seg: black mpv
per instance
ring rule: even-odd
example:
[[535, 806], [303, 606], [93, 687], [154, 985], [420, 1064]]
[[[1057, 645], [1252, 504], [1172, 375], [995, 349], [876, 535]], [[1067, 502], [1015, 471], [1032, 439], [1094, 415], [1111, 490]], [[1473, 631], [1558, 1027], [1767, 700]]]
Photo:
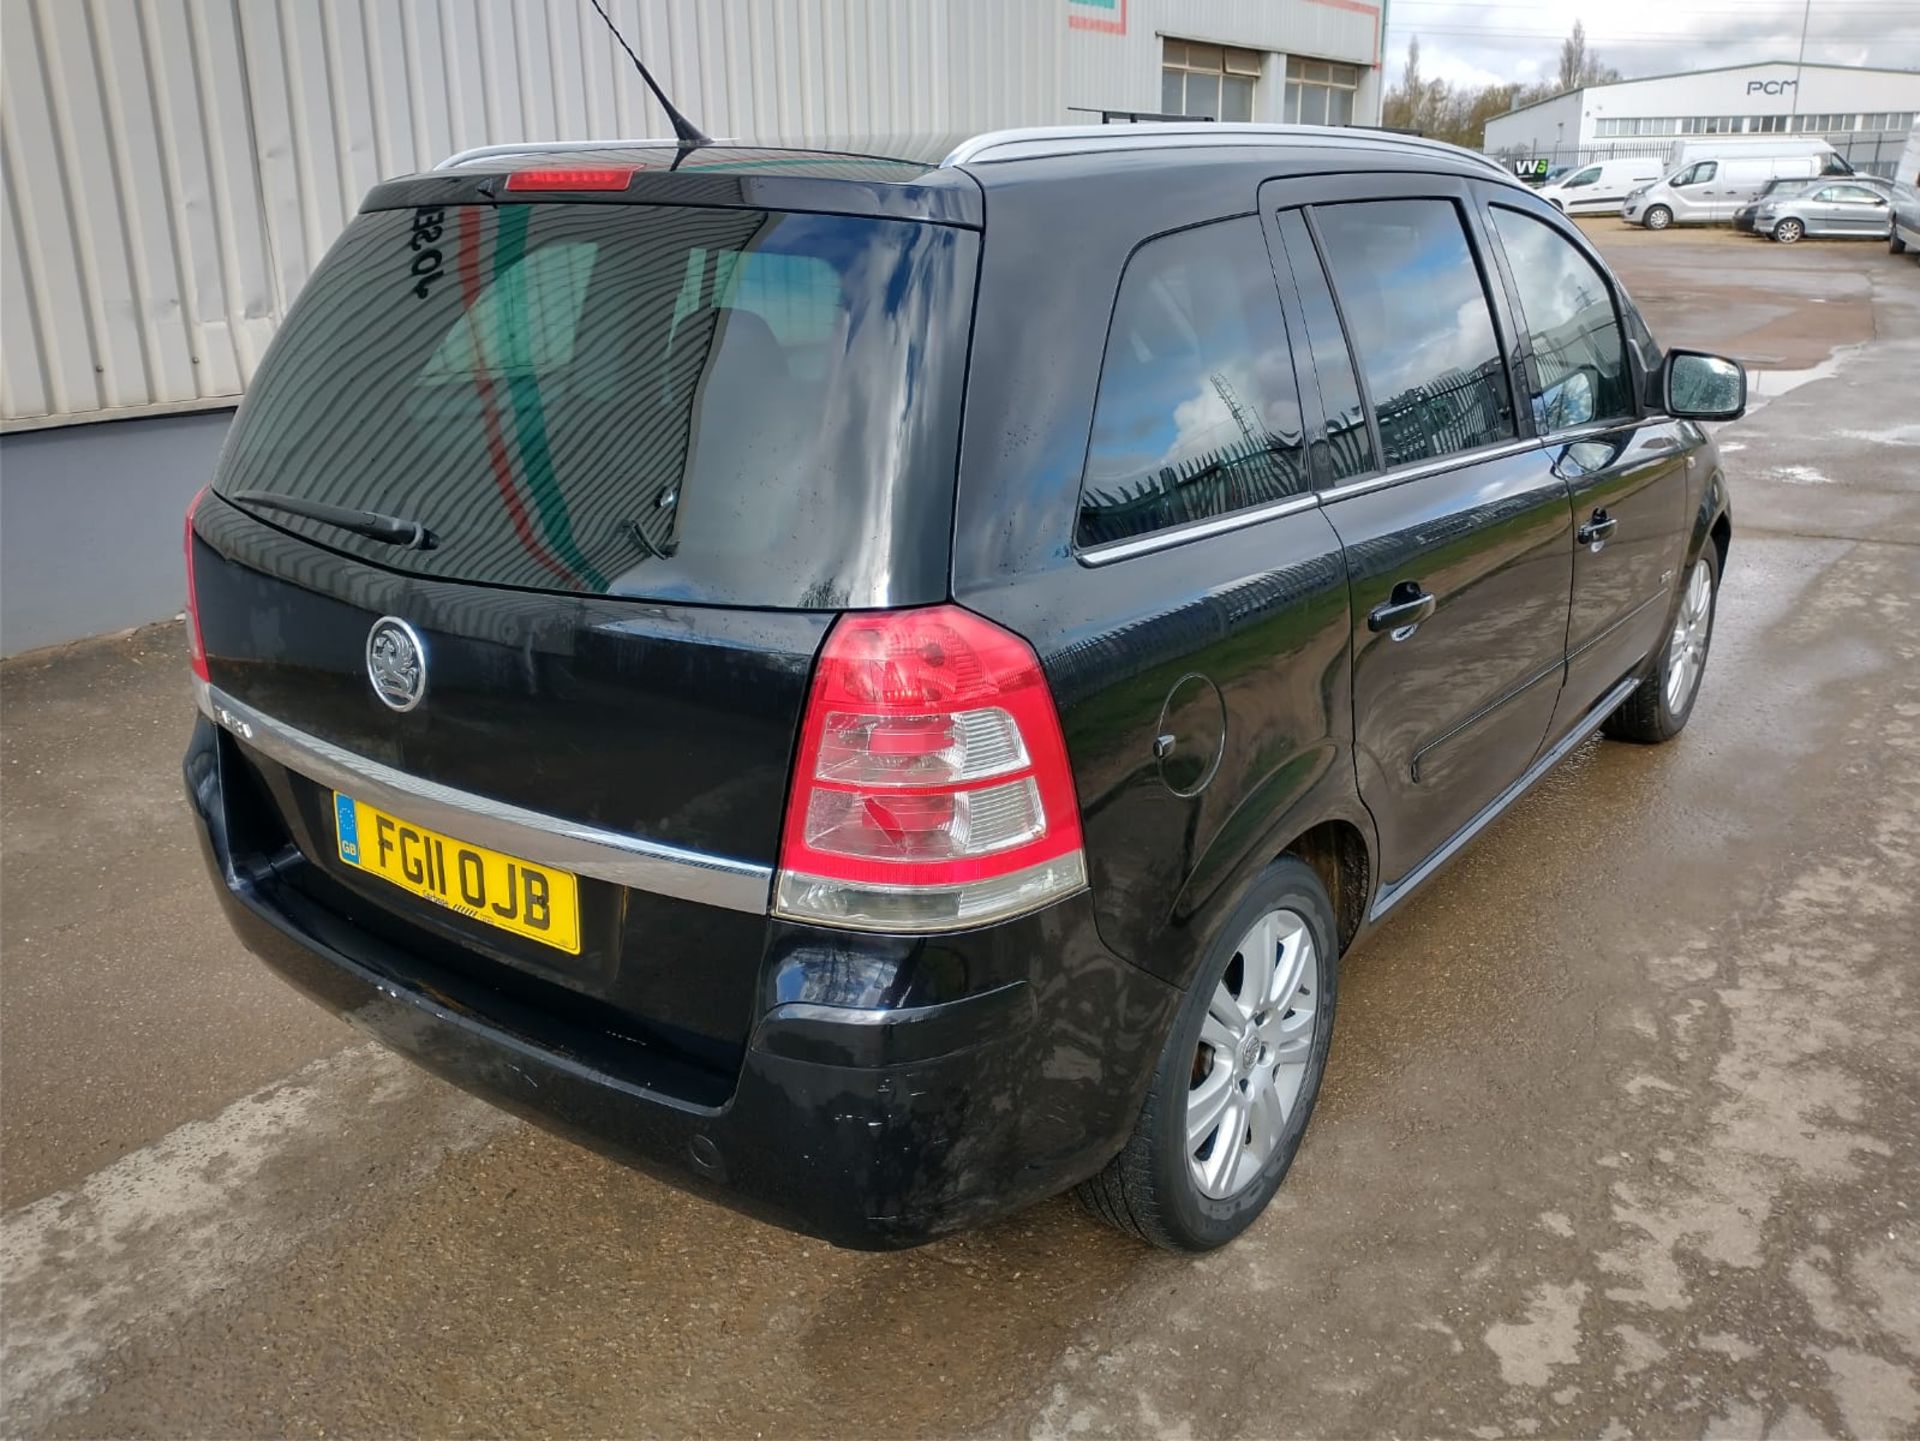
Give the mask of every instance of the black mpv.
[[1657, 348], [1627, 297], [1576, 228], [1486, 159], [1431, 142], [1316, 128], [1159, 125], [1004, 132], [965, 141], [942, 162], [725, 144], [492, 148], [376, 188], [312, 277], [262, 364], [187, 529], [190, 629], [200, 711], [184, 774], [219, 896], [244, 943], [311, 996], [458, 1085], [675, 1183], [846, 1246], [909, 1246], [1077, 1185], [1092, 1211], [1156, 1244], [1198, 1250], [1230, 1240], [1267, 1205], [1300, 1143], [1329, 1051], [1339, 955], [1590, 732], [1658, 742], [1684, 726], [1697, 694], [1731, 530], [1719, 454], [1695, 422], [1738, 416], [1746, 380], [1732, 361]]

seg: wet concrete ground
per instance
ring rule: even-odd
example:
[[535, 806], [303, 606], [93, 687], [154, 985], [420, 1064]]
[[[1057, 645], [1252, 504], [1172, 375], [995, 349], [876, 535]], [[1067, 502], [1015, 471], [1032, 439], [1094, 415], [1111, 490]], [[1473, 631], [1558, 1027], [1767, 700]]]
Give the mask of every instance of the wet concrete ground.
[[180, 636], [171, 626], [3, 668], [0, 755], [0, 1294], [6, 1433], [47, 1436], [320, 1434], [1087, 1435], [1920, 1435], [1920, 579], [1920, 269], [1867, 244], [1782, 247], [1724, 236], [1649, 236], [1594, 227], [1668, 342], [1717, 346], [1795, 371], [1840, 361], [1727, 429], [1737, 534], [1704, 691], [1685, 737], [1658, 750], [1590, 743], [1344, 962], [1340, 1024], [1322, 1103], [1287, 1187], [1247, 1238], [1198, 1262], [1146, 1252], [1055, 1201], [991, 1229], [896, 1257], [841, 1253], [705, 1206], [490, 1111], [367, 1045], [264, 975], [220, 926], [192, 853], [174, 776], [189, 709]]

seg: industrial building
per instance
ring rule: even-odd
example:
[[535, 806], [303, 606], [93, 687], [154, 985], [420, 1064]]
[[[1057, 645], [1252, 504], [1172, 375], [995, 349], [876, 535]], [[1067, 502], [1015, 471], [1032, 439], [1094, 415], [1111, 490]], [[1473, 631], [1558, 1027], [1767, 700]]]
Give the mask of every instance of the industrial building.
[[[153, 0], [137, 5], [0, 0], [4, 31], [4, 269], [0, 276], [0, 541], [0, 649], [7, 653], [171, 614], [179, 605], [178, 517], [211, 470], [228, 417], [310, 269], [374, 182], [485, 143], [670, 134], [668, 124], [586, 0]], [[1170, 112], [1233, 120], [1377, 123], [1380, 104], [1381, 6], [1348, 0], [606, 0], [611, 15], [678, 104], [712, 136], [824, 140], [974, 132], [1016, 125], [1097, 120], [1099, 111]]]
[[1675, 141], [1692, 136], [1795, 134], [1824, 137], [1858, 169], [1889, 176], [1920, 108], [1920, 72], [1778, 61], [1634, 79], [1576, 89], [1496, 117], [1485, 126], [1483, 149], [1504, 159], [1545, 159], [1555, 164], [1580, 164], [1610, 156], [1667, 156]]

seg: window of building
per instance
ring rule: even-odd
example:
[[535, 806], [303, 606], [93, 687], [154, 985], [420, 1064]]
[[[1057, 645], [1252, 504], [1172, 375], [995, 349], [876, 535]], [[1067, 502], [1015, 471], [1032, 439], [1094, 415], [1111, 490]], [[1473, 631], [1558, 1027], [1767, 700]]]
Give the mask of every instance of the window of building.
[[1593, 263], [1563, 236], [1540, 220], [1497, 206], [1492, 211], [1495, 228], [1512, 271], [1532, 349], [1533, 375], [1529, 388], [1536, 429], [1544, 435], [1599, 420], [1631, 416], [1634, 412], [1623, 335], [1610, 288]]
[[1261, 53], [1244, 49], [1168, 39], [1163, 42], [1163, 78], [1162, 109], [1165, 113], [1225, 121], [1251, 122], [1254, 112], [1254, 93], [1261, 67]]
[[1788, 127], [1788, 117], [1783, 115], [1750, 117], [1749, 133], [1778, 133], [1786, 131]]
[[1358, 67], [1291, 56], [1287, 62], [1283, 119], [1289, 123], [1345, 126], [1353, 122], [1355, 96], [1362, 73]]
[[1368, 388], [1387, 467], [1442, 457], [1511, 438], [1516, 429], [1507, 377], [1485, 290], [1456, 207], [1444, 200], [1389, 200], [1337, 204], [1314, 209], [1346, 328]]
[[1266, 504], [1306, 491], [1309, 481], [1291, 352], [1272, 269], [1258, 220], [1246, 217], [1187, 230], [1146, 244], [1130, 260], [1120, 284], [1099, 385], [1076, 536], [1082, 547], [1121, 540]]

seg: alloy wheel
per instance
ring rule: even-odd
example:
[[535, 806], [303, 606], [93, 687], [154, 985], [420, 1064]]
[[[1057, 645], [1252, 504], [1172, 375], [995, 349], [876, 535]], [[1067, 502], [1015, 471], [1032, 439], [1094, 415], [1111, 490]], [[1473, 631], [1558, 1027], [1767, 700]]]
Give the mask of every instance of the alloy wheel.
[[1194, 1056], [1186, 1110], [1186, 1144], [1191, 1177], [1201, 1193], [1216, 1200], [1229, 1199], [1257, 1181], [1299, 1105], [1312, 1048], [1320, 987], [1318, 957], [1307, 919], [1291, 909], [1278, 909], [1260, 917], [1242, 938], [1209, 1003]]
[[1665, 686], [1665, 696], [1668, 712], [1677, 717], [1683, 714], [1697, 686], [1704, 667], [1711, 623], [1712, 599], [1709, 571], [1705, 561], [1696, 561], [1689, 572], [1675, 625], [1669, 640]]
[[1797, 242], [1803, 234], [1803, 227], [1799, 221], [1792, 219], [1788, 219], [1778, 222], [1774, 232], [1774, 238], [1781, 243], [1791, 244]]

